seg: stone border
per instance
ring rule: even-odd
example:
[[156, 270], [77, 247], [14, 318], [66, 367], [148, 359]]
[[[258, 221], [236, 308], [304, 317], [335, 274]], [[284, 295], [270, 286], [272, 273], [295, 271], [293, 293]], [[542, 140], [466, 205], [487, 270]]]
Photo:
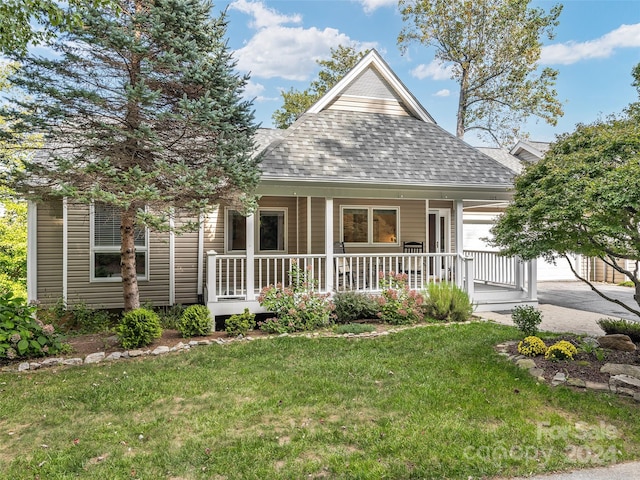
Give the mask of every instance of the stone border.
[[146, 350], [138, 349], [112, 352], [108, 355], [104, 352], [98, 352], [90, 354], [83, 358], [79, 357], [68, 358], [56, 357], [46, 358], [40, 362], [32, 361], [26, 361], [2, 367], [0, 371], [5, 372], [24, 372], [37, 370], [48, 367], [65, 366], [74, 366], [100, 363], [104, 361], [113, 361], [146, 356], [156, 356], [174, 352], [185, 351], [197, 346], [218, 345], [224, 345], [241, 341], [248, 342], [263, 339], [269, 339], [287, 337], [318, 338], [353, 338], [358, 339], [375, 338], [414, 328], [437, 326], [460, 325], [464, 324], [477, 323], [477, 321], [465, 321], [467, 322], [434, 323], [400, 326], [396, 326], [387, 330], [355, 334], [351, 333], [339, 334], [331, 332], [305, 332], [291, 334], [285, 333], [278, 335], [271, 335], [256, 337], [240, 335], [229, 339], [220, 338], [213, 340], [192, 340], [187, 343], [180, 342], [173, 347], [159, 346], [152, 350]]
[[498, 354], [505, 357], [527, 372], [534, 377], [541, 383], [548, 383], [553, 387], [560, 385], [568, 386], [580, 389], [612, 393], [633, 398], [635, 401], [640, 402], [640, 367], [630, 365], [606, 363], [601, 369], [601, 372], [611, 373], [609, 384], [605, 383], [586, 381], [576, 378], [570, 378], [563, 372], [558, 371], [549, 383], [543, 376], [544, 370], [537, 367], [533, 358], [522, 355], [513, 355], [508, 352], [509, 347], [517, 345], [519, 341], [510, 341], [496, 345], [496, 349]]

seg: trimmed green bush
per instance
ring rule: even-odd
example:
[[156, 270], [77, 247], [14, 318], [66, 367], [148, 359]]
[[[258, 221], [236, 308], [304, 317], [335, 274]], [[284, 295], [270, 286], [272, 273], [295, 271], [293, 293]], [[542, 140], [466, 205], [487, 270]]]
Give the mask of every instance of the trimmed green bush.
[[434, 282], [428, 284], [426, 291], [424, 309], [426, 315], [437, 320], [457, 322], [468, 320], [473, 313], [473, 306], [467, 293], [454, 284], [449, 282]]
[[517, 306], [512, 311], [511, 317], [517, 328], [526, 336], [536, 336], [538, 332], [538, 327], [542, 320], [542, 313], [533, 306]]
[[339, 325], [334, 328], [334, 332], [338, 334], [356, 334], [367, 333], [375, 331], [375, 327], [371, 325], [366, 324], [350, 323]]
[[208, 307], [201, 305], [192, 305], [185, 309], [177, 326], [178, 330], [183, 337], [203, 336], [207, 335], [212, 331], [213, 321]]
[[245, 308], [243, 313], [233, 315], [225, 321], [225, 330], [229, 336], [246, 335], [248, 331], [253, 329], [256, 325], [255, 314], [251, 313], [248, 308]]
[[333, 301], [335, 309], [334, 312], [336, 316], [336, 323], [349, 323], [357, 320], [366, 319], [372, 319], [377, 318], [377, 314], [379, 310], [379, 306], [375, 298], [369, 294], [350, 291], [334, 294]]
[[139, 308], [125, 313], [120, 323], [116, 328], [116, 332], [119, 339], [120, 343], [124, 348], [129, 349], [146, 346], [152, 343], [154, 339], [159, 338], [162, 334], [162, 330], [159, 317], [155, 312], [144, 308]]
[[640, 343], [640, 323], [638, 322], [622, 319], [603, 318], [597, 321], [598, 324], [606, 334], [623, 334], [629, 336], [634, 343]]

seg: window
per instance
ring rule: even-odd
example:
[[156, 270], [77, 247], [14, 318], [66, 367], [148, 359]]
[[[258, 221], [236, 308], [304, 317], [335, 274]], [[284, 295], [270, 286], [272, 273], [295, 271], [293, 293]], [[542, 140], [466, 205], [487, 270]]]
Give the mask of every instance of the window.
[[[261, 208], [255, 213], [258, 220], [258, 225], [256, 229], [256, 250], [264, 252], [286, 252], [287, 248], [287, 210], [282, 208]], [[229, 208], [226, 212], [226, 227], [225, 248], [226, 252], [242, 252], [246, 250], [246, 218], [238, 212]]]
[[[91, 281], [120, 281], [121, 277], [120, 268], [120, 248], [121, 244], [120, 233], [120, 213], [112, 206], [96, 202], [92, 207], [91, 238]], [[148, 276], [148, 249], [146, 228], [135, 229], [136, 263], [137, 276], [139, 280], [146, 280]]]
[[398, 245], [398, 208], [392, 207], [359, 207], [343, 206], [341, 210], [342, 212], [342, 241], [349, 243], [381, 244], [388, 245]]

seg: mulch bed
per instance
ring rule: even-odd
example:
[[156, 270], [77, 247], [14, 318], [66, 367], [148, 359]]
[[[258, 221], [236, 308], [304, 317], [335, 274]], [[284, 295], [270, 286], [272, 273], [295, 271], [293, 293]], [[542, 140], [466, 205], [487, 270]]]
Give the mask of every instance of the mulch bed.
[[[537, 367], [544, 371], [542, 376], [549, 381], [559, 372], [564, 372], [568, 378], [575, 378], [587, 381], [603, 383], [608, 383], [611, 375], [607, 373], [600, 372], [601, 367], [607, 363], [636, 365], [640, 365], [640, 356], [638, 352], [626, 352], [604, 349], [604, 359], [601, 361], [596, 358], [595, 354], [591, 353], [586, 353], [580, 350], [581, 341], [578, 336], [566, 335], [552, 339], [543, 339], [548, 346], [561, 340], [565, 340], [570, 342], [577, 347], [579, 352], [575, 357], [573, 361], [555, 361], [547, 360], [542, 356], [533, 357]], [[509, 346], [507, 352], [513, 355], [519, 355], [517, 348], [517, 344]]]

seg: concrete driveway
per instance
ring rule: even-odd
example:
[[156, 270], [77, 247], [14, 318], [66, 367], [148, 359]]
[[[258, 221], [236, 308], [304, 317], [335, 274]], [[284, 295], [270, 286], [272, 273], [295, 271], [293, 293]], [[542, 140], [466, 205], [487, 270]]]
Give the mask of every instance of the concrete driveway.
[[[616, 304], [603, 299], [591, 290], [589, 286], [580, 281], [566, 281], [562, 282], [538, 282], [538, 300], [541, 305], [546, 304], [600, 314], [604, 317], [619, 318], [624, 318], [638, 321], [640, 318]], [[598, 283], [594, 285], [606, 294], [640, 310], [640, 308], [633, 298], [634, 289], [610, 284]]]

